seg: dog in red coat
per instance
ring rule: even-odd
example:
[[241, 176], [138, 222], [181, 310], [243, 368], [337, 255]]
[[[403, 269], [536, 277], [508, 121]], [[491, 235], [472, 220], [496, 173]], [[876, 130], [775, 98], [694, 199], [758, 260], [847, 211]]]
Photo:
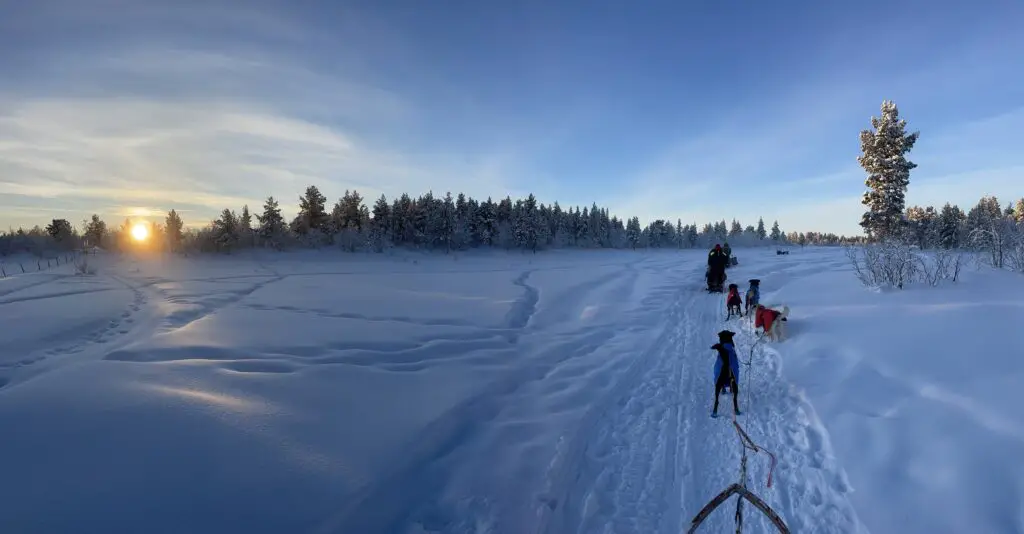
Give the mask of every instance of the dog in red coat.
[[755, 314], [755, 328], [763, 328], [764, 333], [769, 340], [780, 341], [785, 338], [785, 323], [787, 320], [789, 310], [788, 306], [783, 306], [781, 311], [773, 309], [759, 304], [756, 309]]
[[742, 308], [743, 300], [739, 293], [737, 284], [729, 284], [729, 289], [726, 300], [727, 307], [728, 319], [735, 315], [743, 318]]

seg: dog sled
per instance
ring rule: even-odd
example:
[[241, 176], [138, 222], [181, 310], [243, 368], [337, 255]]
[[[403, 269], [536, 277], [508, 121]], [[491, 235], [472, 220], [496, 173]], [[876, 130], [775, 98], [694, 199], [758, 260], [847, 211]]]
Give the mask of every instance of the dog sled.
[[710, 293], [724, 293], [724, 286], [725, 282], [728, 278], [724, 270], [720, 273], [713, 272], [711, 268], [708, 267], [705, 274], [705, 278], [707, 285], [707, 291]]

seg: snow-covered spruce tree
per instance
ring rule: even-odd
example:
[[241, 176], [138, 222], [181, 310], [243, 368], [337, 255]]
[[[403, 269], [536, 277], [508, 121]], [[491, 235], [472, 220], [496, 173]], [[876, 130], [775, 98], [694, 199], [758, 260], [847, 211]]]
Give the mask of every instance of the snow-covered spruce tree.
[[497, 204], [493, 202], [492, 198], [488, 197], [486, 201], [481, 204], [474, 217], [474, 225], [475, 233], [474, 240], [484, 246], [490, 247], [495, 245], [497, 236]]
[[515, 247], [536, 252], [538, 245], [538, 231], [539, 223], [536, 199], [531, 193], [525, 201], [517, 201], [513, 213], [512, 229], [513, 237], [513, 243]]
[[263, 246], [269, 246], [278, 249], [282, 248], [285, 244], [287, 229], [278, 203], [274, 197], [270, 196], [266, 200], [263, 206], [263, 212], [255, 216], [259, 224], [256, 232], [260, 241]]
[[420, 247], [432, 248], [436, 239], [437, 216], [436, 201], [432, 191], [429, 191], [415, 200], [415, 209], [412, 214], [413, 230], [414, 235], [410, 244]]
[[698, 228], [696, 223], [691, 223], [688, 227], [685, 233], [685, 242], [686, 248], [696, 248], [699, 242], [699, 237]]
[[78, 241], [74, 228], [67, 219], [53, 219], [50, 224], [46, 226], [46, 231], [56, 248], [62, 250], [69, 250], [77, 247]]
[[340, 249], [352, 252], [361, 249], [369, 240], [368, 232], [366, 227], [369, 223], [369, 213], [364, 205], [362, 196], [356, 191], [346, 190], [342, 198], [334, 204], [328, 219], [327, 228], [329, 237]]
[[438, 246], [444, 249], [447, 254], [451, 251], [457, 218], [457, 214], [455, 204], [451, 192], [447, 192], [445, 197], [442, 202], [439, 217], [437, 229], [438, 241]]
[[452, 247], [458, 250], [464, 250], [474, 245], [473, 244], [471, 224], [473, 219], [473, 205], [463, 193], [459, 193], [455, 202], [455, 217], [454, 230], [452, 236]]
[[758, 240], [763, 240], [767, 238], [767, 232], [765, 228], [764, 222], [762, 217], [759, 217], [757, 225], [755, 232]]
[[382, 194], [375, 203], [372, 212], [372, 217], [370, 223], [370, 244], [374, 251], [379, 253], [384, 251], [390, 245], [391, 227], [391, 208], [387, 201], [386, 197]]
[[536, 232], [537, 230], [537, 249], [545, 249], [550, 247], [553, 236], [551, 229], [552, 217], [551, 209], [543, 204], [539, 204], [537, 211]]
[[412, 245], [415, 236], [414, 213], [416, 209], [415, 203], [407, 193], [404, 193], [398, 198], [393, 201], [391, 209], [391, 232], [390, 239], [393, 244], [398, 245]]
[[626, 225], [626, 239], [629, 247], [635, 250], [640, 242], [642, 230], [638, 217], [635, 216], [630, 218]]
[[730, 228], [728, 237], [732, 240], [737, 240], [742, 236], [743, 232], [743, 228], [741, 224], [737, 219], [733, 219]]
[[1002, 268], [1008, 249], [1013, 248], [1016, 235], [1016, 225], [1011, 217], [1004, 215], [997, 198], [993, 196], [985, 196], [968, 212], [965, 222], [965, 227], [968, 237], [968, 242], [974, 249], [985, 253], [984, 259], [994, 267]]
[[237, 247], [239, 239], [239, 221], [238, 216], [231, 210], [226, 208], [222, 211], [220, 219], [213, 222], [213, 238], [219, 251], [229, 252], [233, 250]]
[[183, 232], [183, 221], [175, 210], [171, 209], [168, 213], [165, 219], [165, 237], [169, 251], [178, 252], [182, 251]]
[[783, 241], [783, 233], [780, 228], [777, 220], [773, 222], [773, 224], [770, 233], [770, 238], [773, 242], [777, 244]]
[[938, 219], [936, 223], [936, 230], [937, 246], [946, 249], [959, 248], [961, 244], [962, 229], [966, 216], [960, 208], [947, 202], [938, 214]]
[[925, 208], [917, 206], [912, 206], [906, 210], [907, 229], [907, 240], [922, 249], [932, 248], [939, 243], [938, 214], [933, 207], [929, 206]]
[[[107, 232], [107, 228], [105, 223], [97, 214], [93, 214], [89, 220], [83, 224], [84, 229], [85, 245], [89, 247], [101, 247], [105, 244], [103, 242]], [[180, 244], [181, 226], [179, 217], [178, 222], [179, 222], [177, 235], [178, 241]], [[172, 210], [171, 211], [177, 218], [177, 214]]]
[[248, 248], [253, 246], [253, 239], [252, 216], [246, 203], [243, 207], [242, 212], [239, 218], [238, 223], [239, 245], [243, 248]]
[[552, 212], [553, 222], [553, 228], [551, 238], [551, 246], [554, 248], [564, 248], [570, 246], [570, 237], [571, 231], [569, 227], [569, 213], [562, 210], [558, 202], [555, 202]]
[[320, 245], [330, 233], [329, 223], [330, 219], [326, 209], [326, 198], [315, 185], [311, 185], [306, 188], [304, 195], [299, 198], [299, 212], [291, 224], [291, 231], [303, 237], [307, 245]]
[[906, 120], [899, 118], [898, 108], [894, 102], [887, 100], [881, 104], [881, 117], [871, 117], [872, 130], [864, 130], [860, 133], [861, 151], [858, 162], [868, 175], [865, 184], [868, 188], [861, 201], [867, 208], [860, 223], [869, 237], [875, 240], [883, 240], [902, 237], [902, 229], [906, 190], [909, 184], [910, 171], [918, 166], [906, 158], [919, 137], [920, 132], [906, 133]]
[[591, 246], [590, 237], [590, 222], [589, 209], [585, 207], [580, 212], [577, 207], [577, 214], [574, 227], [575, 231], [574, 246], [584, 248], [588, 248]]

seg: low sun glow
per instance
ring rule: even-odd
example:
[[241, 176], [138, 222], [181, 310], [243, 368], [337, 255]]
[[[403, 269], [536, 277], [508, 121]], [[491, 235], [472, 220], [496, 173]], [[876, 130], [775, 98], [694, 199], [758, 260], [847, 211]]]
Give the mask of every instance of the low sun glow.
[[141, 223], [137, 223], [132, 226], [131, 230], [131, 234], [134, 240], [139, 241], [145, 241], [149, 236], [149, 229], [145, 224]]

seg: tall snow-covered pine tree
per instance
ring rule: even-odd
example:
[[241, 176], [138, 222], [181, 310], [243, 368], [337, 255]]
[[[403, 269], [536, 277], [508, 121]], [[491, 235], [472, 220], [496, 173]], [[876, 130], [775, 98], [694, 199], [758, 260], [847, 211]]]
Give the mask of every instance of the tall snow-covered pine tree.
[[918, 166], [905, 157], [911, 151], [919, 136], [919, 132], [906, 134], [906, 120], [899, 118], [898, 108], [894, 102], [887, 100], [881, 104], [881, 117], [871, 117], [872, 130], [864, 130], [860, 132], [861, 152], [858, 162], [868, 175], [865, 184], [868, 188], [861, 201], [867, 208], [860, 223], [869, 237], [880, 240], [900, 237], [904, 219], [905, 195], [909, 182], [910, 171]]

